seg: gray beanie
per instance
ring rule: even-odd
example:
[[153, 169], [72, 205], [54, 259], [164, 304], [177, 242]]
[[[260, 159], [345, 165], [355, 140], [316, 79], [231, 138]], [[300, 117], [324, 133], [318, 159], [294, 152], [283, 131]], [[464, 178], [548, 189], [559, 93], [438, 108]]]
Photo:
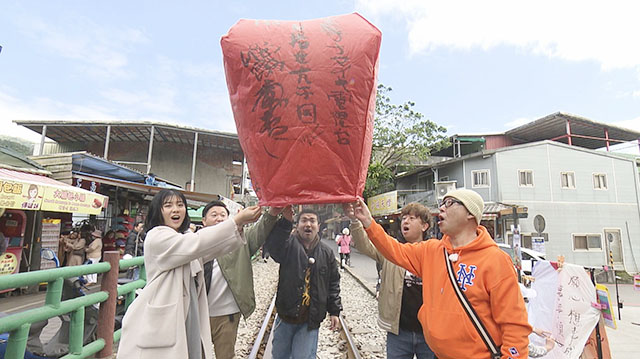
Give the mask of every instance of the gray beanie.
[[465, 207], [475, 218], [478, 225], [480, 224], [484, 207], [484, 202], [482, 198], [479, 194], [474, 191], [462, 188], [464, 189], [459, 189], [453, 190], [447, 193], [444, 198], [450, 197], [459, 200]]

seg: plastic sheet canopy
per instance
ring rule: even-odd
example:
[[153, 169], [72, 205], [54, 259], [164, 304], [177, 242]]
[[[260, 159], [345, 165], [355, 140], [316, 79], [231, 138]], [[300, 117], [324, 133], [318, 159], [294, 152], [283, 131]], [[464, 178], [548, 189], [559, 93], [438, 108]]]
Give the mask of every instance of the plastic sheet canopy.
[[283, 21], [239, 20], [221, 40], [227, 83], [240, 142], [247, 160], [252, 182], [261, 205], [282, 206], [289, 204], [332, 203], [352, 201], [363, 193], [371, 151], [378, 57], [382, 32], [358, 14], [351, 14], [304, 21]]

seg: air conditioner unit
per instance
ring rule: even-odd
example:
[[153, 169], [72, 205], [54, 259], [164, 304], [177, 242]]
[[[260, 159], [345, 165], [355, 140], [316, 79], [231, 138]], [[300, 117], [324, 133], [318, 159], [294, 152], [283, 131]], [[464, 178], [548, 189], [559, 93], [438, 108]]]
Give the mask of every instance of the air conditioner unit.
[[435, 182], [435, 189], [437, 196], [438, 201], [442, 200], [448, 192], [456, 189], [456, 182], [458, 181], [443, 181], [439, 182]]

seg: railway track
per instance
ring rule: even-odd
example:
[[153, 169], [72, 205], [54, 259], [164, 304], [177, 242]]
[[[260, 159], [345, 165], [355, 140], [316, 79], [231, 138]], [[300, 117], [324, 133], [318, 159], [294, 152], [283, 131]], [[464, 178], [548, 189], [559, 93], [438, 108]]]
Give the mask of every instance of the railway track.
[[[386, 333], [379, 329], [376, 322], [377, 314], [377, 303], [374, 295], [357, 277], [347, 270], [343, 273], [341, 281], [341, 295], [344, 309], [340, 317], [340, 329], [337, 333], [330, 330], [328, 320], [322, 323], [319, 334], [317, 358], [321, 359], [338, 358], [361, 359], [374, 358], [384, 358], [384, 346]], [[271, 358], [272, 327], [275, 319], [275, 287], [271, 299], [271, 300], [247, 357], [251, 359], [266, 359]]]

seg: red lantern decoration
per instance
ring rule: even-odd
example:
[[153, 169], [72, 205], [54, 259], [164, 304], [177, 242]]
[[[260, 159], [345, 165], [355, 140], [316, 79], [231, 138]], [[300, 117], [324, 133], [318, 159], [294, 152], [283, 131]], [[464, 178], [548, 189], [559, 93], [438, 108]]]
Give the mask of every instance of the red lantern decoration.
[[221, 40], [227, 83], [240, 142], [246, 157], [253, 185], [261, 205], [282, 206], [289, 204], [332, 203], [352, 201], [363, 193], [371, 151], [378, 57], [382, 32], [358, 14], [351, 14], [304, 21], [283, 21], [239, 20]]

